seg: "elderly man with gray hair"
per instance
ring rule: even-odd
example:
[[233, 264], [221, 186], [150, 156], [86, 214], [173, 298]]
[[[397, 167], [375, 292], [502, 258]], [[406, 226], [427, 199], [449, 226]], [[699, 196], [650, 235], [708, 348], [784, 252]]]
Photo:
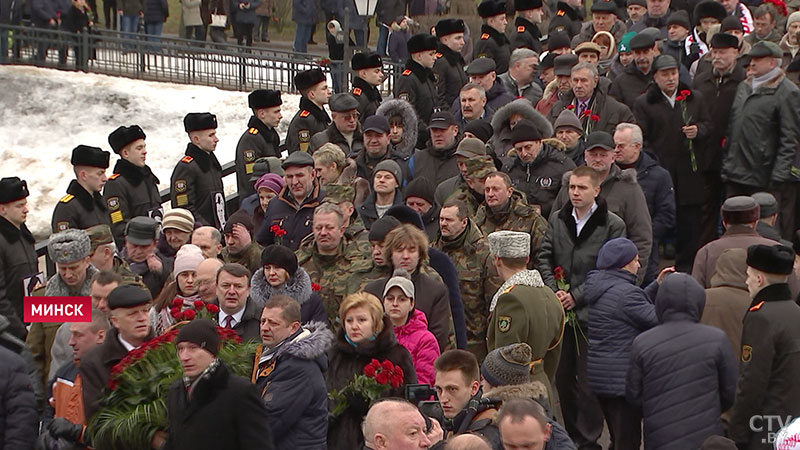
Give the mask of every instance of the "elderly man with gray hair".
[[470, 121], [481, 119], [489, 122], [495, 111], [487, 105], [486, 91], [481, 85], [473, 83], [468, 83], [462, 87], [459, 94], [460, 109], [454, 116], [454, 118], [462, 130]]
[[539, 56], [537, 52], [529, 48], [517, 48], [511, 54], [509, 62], [509, 71], [498, 76], [507, 92], [517, 98], [525, 98], [535, 106], [543, 96], [543, 90], [538, 84], [534, 82], [538, 69], [539, 61]]
[[364, 449], [369, 450], [388, 450], [404, 448], [410, 449], [414, 448], [427, 449], [440, 442], [444, 435], [441, 425], [434, 419], [425, 418], [415, 406], [406, 400], [400, 399], [388, 399], [375, 403], [369, 410], [364, 420], [362, 428], [365, 440]]
[[[675, 225], [676, 207], [672, 180], [668, 171], [660, 166], [658, 159], [651, 153], [642, 149], [643, 143], [642, 129], [637, 125], [630, 123], [622, 123], [617, 125], [616, 130], [613, 136], [615, 145], [615, 163], [622, 169], [635, 169], [637, 174], [637, 180], [644, 194], [652, 222], [653, 244], [642, 285], [646, 285], [653, 281], [658, 273], [659, 263], [658, 244]], [[645, 265], [644, 261], [640, 262]]]

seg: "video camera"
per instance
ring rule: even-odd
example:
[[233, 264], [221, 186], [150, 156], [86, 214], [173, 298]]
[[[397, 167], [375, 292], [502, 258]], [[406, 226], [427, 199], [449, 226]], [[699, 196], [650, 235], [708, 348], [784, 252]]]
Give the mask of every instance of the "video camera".
[[427, 428], [430, 429], [430, 418], [436, 419], [439, 423], [443, 423], [444, 418], [444, 414], [435, 389], [426, 384], [410, 384], [405, 386], [405, 398], [410, 402], [416, 405], [425, 419]]

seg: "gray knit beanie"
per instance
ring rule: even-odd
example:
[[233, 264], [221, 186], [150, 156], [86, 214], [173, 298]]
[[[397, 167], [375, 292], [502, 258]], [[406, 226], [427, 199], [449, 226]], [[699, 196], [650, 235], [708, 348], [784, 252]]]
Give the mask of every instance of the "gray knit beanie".
[[530, 346], [525, 343], [517, 343], [495, 349], [488, 354], [481, 367], [481, 373], [488, 383], [495, 387], [509, 385], [518, 385], [530, 383], [530, 364], [532, 357], [532, 351]]

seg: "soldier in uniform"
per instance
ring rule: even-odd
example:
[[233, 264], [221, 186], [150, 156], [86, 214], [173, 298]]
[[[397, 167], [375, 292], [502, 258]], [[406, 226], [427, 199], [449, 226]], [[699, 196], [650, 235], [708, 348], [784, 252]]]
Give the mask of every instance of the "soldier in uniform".
[[139, 216], [146, 216], [160, 220], [164, 215], [158, 188], [159, 180], [145, 163], [146, 155], [145, 133], [137, 124], [127, 127], [121, 126], [112, 132], [108, 138], [111, 149], [121, 157], [116, 163], [112, 174], [108, 180], [102, 193], [109, 211], [112, 232], [117, 245], [122, 246], [125, 226], [131, 218]]
[[208, 113], [189, 113], [184, 119], [184, 127], [190, 138], [185, 155], [176, 165], [171, 178], [171, 208], [182, 208], [190, 211], [197, 222], [220, 229], [224, 227], [226, 218], [225, 207], [225, 200], [221, 175], [221, 165], [214, 154], [218, 141], [216, 134], [217, 120], [215, 115]]
[[65, 196], [60, 199], [54, 210], [51, 223], [52, 231], [59, 232], [70, 228], [77, 229], [84, 229], [97, 224], [111, 224], [107, 207], [100, 193], [107, 180], [106, 170], [109, 166], [110, 153], [99, 148], [82, 145], [73, 148], [71, 160], [76, 179], [71, 181]]
[[382, 96], [378, 88], [383, 82], [386, 79], [382, 69], [382, 61], [381, 56], [373, 52], [357, 53], [352, 57], [351, 66], [354, 73], [353, 83], [353, 88], [350, 92], [358, 101], [358, 111], [360, 115], [360, 121], [363, 125], [364, 120], [368, 117], [375, 114], [382, 101]]
[[465, 62], [461, 52], [465, 44], [464, 38], [465, 25], [462, 19], [442, 19], [435, 25], [436, 36], [439, 40], [433, 71], [435, 78], [437, 94], [437, 107], [442, 108], [448, 108], [458, 97], [461, 89], [469, 80], [464, 70]]
[[551, 20], [548, 29], [550, 35], [555, 32], [566, 32], [570, 39], [579, 34], [582, 28], [583, 16], [582, 10], [583, 6], [581, 0], [567, 0], [558, 2], [556, 8], [556, 12], [554, 16]]
[[337, 205], [340, 209], [345, 220], [345, 238], [350, 241], [361, 241], [368, 242], [368, 233], [363, 221], [357, 213], [354, 205], [355, 189], [352, 185], [334, 184], [325, 185], [325, 195], [322, 203], [331, 203]]
[[[753, 299], [751, 306], [745, 316], [743, 325], [740, 369], [735, 402], [731, 411], [729, 437], [736, 442], [738, 449], [772, 449], [770, 435], [778, 431], [775, 427], [771, 429], [767, 418], [774, 417], [786, 418], [800, 416], [800, 386], [796, 383], [800, 376], [800, 331], [800, 309], [793, 300], [786, 278], [793, 272], [794, 254], [790, 248], [780, 245], [755, 245], [747, 248], [747, 275], [746, 284]], [[760, 418], [760, 430], [753, 427], [753, 418]]]
[[458, 200], [464, 202], [468, 209], [470, 216], [473, 217], [485, 200], [484, 189], [484, 184], [487, 176], [496, 171], [492, 158], [487, 155], [480, 155], [465, 160], [465, 166], [463, 178], [457, 183], [448, 200]]
[[419, 133], [417, 141], [423, 145], [428, 138], [427, 125], [434, 111], [434, 106], [436, 99], [436, 91], [435, 80], [432, 69], [436, 60], [436, 50], [439, 42], [434, 36], [423, 34], [417, 34], [408, 39], [407, 46], [410, 55], [405, 65], [405, 69], [397, 80], [395, 88], [395, 98], [407, 101], [413, 106], [419, 120]]
[[27, 199], [29, 193], [26, 182], [16, 177], [8, 177], [0, 180], [0, 316], [5, 316], [9, 322], [8, 331], [20, 339], [25, 340], [26, 330], [23, 324], [23, 297], [30, 294], [37, 285], [44, 281], [38, 278], [38, 259], [34, 248], [35, 240], [25, 224], [28, 212]]
[[100, 224], [89, 228], [86, 231], [90, 239], [91, 247], [89, 256], [91, 264], [100, 271], [107, 271], [116, 273], [121, 276], [125, 284], [143, 284], [140, 276], [133, 274], [128, 263], [119, 256], [116, 245], [114, 243], [112, 232], [110, 227], [104, 224]]
[[484, 21], [481, 27], [481, 34], [475, 44], [474, 51], [474, 58], [486, 57], [494, 60], [496, 67], [496, 72], [500, 74], [504, 73], [508, 70], [511, 51], [510, 41], [504, 33], [507, 23], [505, 2], [501, 2], [493, 0], [485, 0], [478, 5], [478, 13]]
[[508, 345], [521, 342], [527, 343], [532, 348], [531, 381], [541, 381], [548, 389], [548, 399], [554, 399], [553, 383], [560, 356], [565, 320], [564, 310], [555, 294], [544, 283], [537, 270], [525, 270], [530, 254], [530, 234], [510, 231], [498, 231], [488, 235], [490, 257], [499, 275], [505, 281], [493, 297], [489, 307], [490, 316], [487, 337], [487, 346], [489, 351]]
[[263, 157], [280, 157], [280, 138], [275, 129], [282, 119], [281, 108], [282, 103], [280, 91], [260, 89], [250, 93], [248, 97], [248, 105], [252, 110], [253, 114], [249, 120], [247, 129], [241, 136], [237, 145], [235, 160], [238, 192], [239, 198], [243, 199], [255, 192], [251, 178], [256, 160]]
[[475, 222], [482, 231], [487, 234], [501, 230], [524, 232], [530, 234], [530, 266], [532, 268], [546, 231], [547, 222], [526, 200], [524, 194], [514, 189], [510, 177], [502, 172], [495, 172], [486, 177], [484, 185], [485, 200], [476, 213]]
[[528, 48], [538, 53], [542, 53], [541, 37], [541, 33], [537, 25], [543, 21], [543, 5], [542, 0], [515, 0], [514, 4], [517, 14], [514, 25], [515, 31], [510, 38], [512, 51], [518, 48]]
[[286, 138], [286, 149], [290, 154], [299, 151], [308, 152], [310, 140], [313, 135], [324, 130], [332, 122], [323, 106], [328, 103], [331, 93], [326, 80], [325, 74], [319, 69], [310, 69], [297, 74], [294, 79], [295, 86], [301, 93], [301, 97], [298, 111], [290, 123]]
[[501, 284], [494, 266], [489, 258], [488, 243], [485, 237], [470, 218], [470, 213], [466, 204], [459, 200], [449, 200], [441, 209], [439, 218], [440, 234], [433, 246], [447, 254], [453, 262], [458, 274], [460, 294], [465, 307], [467, 348], [480, 362], [486, 355], [486, 332], [488, 324], [486, 313], [492, 298]]

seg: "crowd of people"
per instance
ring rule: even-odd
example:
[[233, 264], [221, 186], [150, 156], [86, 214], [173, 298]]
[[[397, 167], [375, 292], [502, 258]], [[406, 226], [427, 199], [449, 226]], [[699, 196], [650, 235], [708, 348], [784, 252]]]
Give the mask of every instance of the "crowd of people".
[[[352, 57], [352, 88], [332, 95], [323, 69], [305, 70], [292, 80], [302, 96], [283, 142], [276, 129], [282, 120], [280, 91], [258, 89], [247, 96], [252, 115], [236, 147], [237, 200], [226, 201], [220, 164], [215, 155], [217, 119], [212, 113], [187, 113], [183, 124], [189, 142], [170, 179], [170, 209], [162, 207], [157, 179], [147, 165], [147, 136], [139, 125], [119, 126], [107, 140], [117, 159], [110, 177], [111, 153], [95, 146], [75, 146], [70, 160], [75, 177], [53, 211], [48, 252], [58, 271], [47, 280], [39, 270], [33, 236], [25, 225], [29, 186], [17, 176], [0, 179], [0, 381], [3, 449], [58, 448], [59, 442], [89, 447], [115, 367], [127, 355], [177, 327], [176, 347], [183, 375], [165, 396], [170, 425], [152, 434], [152, 448], [405, 449], [598, 449], [605, 428], [614, 449], [795, 448], [796, 436], [778, 430], [800, 414], [800, 309], [797, 152], [800, 141], [800, 91], [790, 77], [795, 68], [800, 12], [789, 14], [769, 2], [759, 6], [705, 0], [693, 6], [656, 0], [593, 3], [591, 20], [584, 22], [579, 3], [559, 2], [553, 12], [537, 0], [516, 0], [514, 31], [505, 35], [509, 5], [485, 0], [477, 8], [484, 21], [468, 59], [463, 56], [466, 28], [462, 19], [442, 18], [429, 34], [414, 34], [404, 43], [408, 56], [391, 100], [381, 97], [383, 56], [369, 51]], [[91, 296], [92, 323], [22, 323], [24, 296]], [[252, 362], [252, 379], [239, 378], [219, 356], [221, 331], [261, 345]], [[392, 384], [376, 398], [354, 388], [354, 378], [379, 372]], [[178, 323], [176, 316], [197, 304], [213, 306], [213, 318]], [[549, 15], [546, 40], [538, 26]]]

